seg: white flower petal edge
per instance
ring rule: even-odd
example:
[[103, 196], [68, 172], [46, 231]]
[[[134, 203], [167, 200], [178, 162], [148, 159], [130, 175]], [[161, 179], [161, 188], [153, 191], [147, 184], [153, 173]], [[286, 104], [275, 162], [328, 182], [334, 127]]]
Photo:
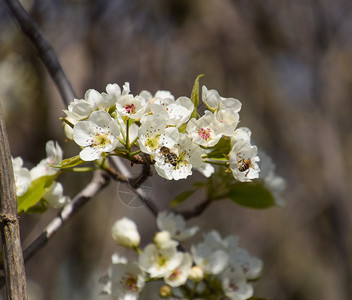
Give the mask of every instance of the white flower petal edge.
[[85, 148], [80, 152], [80, 156], [82, 160], [88, 161], [92, 161], [100, 158], [103, 153], [107, 153], [113, 151], [116, 147], [119, 141], [117, 137], [121, 134], [120, 128], [117, 124], [116, 120], [111, 117], [107, 112], [103, 111], [96, 111], [91, 114], [88, 120], [78, 122], [74, 127], [73, 138], [76, 143], [81, 146]]

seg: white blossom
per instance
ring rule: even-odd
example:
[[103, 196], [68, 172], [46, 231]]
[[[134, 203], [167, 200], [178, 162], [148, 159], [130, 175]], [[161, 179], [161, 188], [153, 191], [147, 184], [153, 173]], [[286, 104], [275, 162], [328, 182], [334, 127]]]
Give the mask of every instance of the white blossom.
[[179, 266], [183, 259], [184, 254], [177, 251], [176, 246], [166, 247], [161, 248], [156, 246], [155, 244], [148, 244], [145, 248], [139, 257], [139, 266], [145, 271], [149, 273], [152, 278], [158, 278], [163, 277], [172, 272], [175, 268]]
[[232, 173], [235, 179], [242, 182], [249, 182], [259, 177], [259, 173], [260, 169], [257, 163], [259, 161], [259, 157], [257, 155], [257, 147], [252, 145], [247, 142], [243, 140], [239, 140], [232, 148], [229, 157], [229, 162]]
[[248, 251], [246, 249], [239, 247], [237, 247], [232, 249], [228, 249], [229, 259], [229, 264], [233, 270], [239, 271], [243, 272], [244, 277], [247, 279], [254, 279], [258, 277], [262, 271], [263, 265], [262, 261], [259, 259], [250, 255]]
[[17, 158], [12, 158], [12, 162], [14, 174], [16, 188], [16, 192], [17, 196], [22, 196], [27, 191], [29, 186], [30, 186], [31, 181], [31, 177], [30, 172], [27, 168], [23, 167], [23, 161], [21, 157], [15, 157]]
[[126, 82], [123, 87], [123, 88], [122, 92], [121, 89], [119, 85], [115, 83], [113, 84], [108, 84], [106, 87], [106, 93], [104, 92], [101, 94], [102, 98], [101, 102], [102, 106], [106, 108], [111, 107], [116, 104], [120, 97], [129, 94], [130, 90], [128, 81]]
[[135, 300], [139, 298], [139, 295], [143, 288], [145, 284], [145, 276], [143, 271], [139, 267], [137, 263], [133, 262], [119, 262], [117, 263], [113, 263], [109, 269], [107, 282], [103, 290], [104, 293], [111, 295], [114, 299], [121, 300]]
[[192, 258], [190, 254], [189, 253], [185, 253], [181, 262], [175, 269], [165, 275], [164, 278], [165, 283], [173, 287], [175, 287], [183, 285], [187, 281], [192, 264]]
[[194, 262], [203, 269], [205, 274], [218, 274], [222, 272], [228, 264], [229, 258], [224, 245], [224, 242], [216, 231], [211, 231], [204, 236], [204, 241], [196, 245], [191, 247], [191, 250]]
[[248, 284], [246, 279], [241, 272], [239, 272], [229, 269], [228, 269], [221, 275], [222, 281], [222, 285], [223, 291], [228, 298], [235, 300], [243, 300], [248, 299], [253, 296], [253, 287], [249, 284]]
[[43, 176], [53, 175], [60, 171], [60, 169], [58, 168], [50, 167], [53, 165], [59, 165], [61, 162], [63, 157], [63, 153], [62, 149], [58, 143], [53, 141], [48, 141], [46, 144], [46, 153], [47, 157], [45, 159], [41, 160], [39, 164], [31, 169], [30, 172], [33, 181], [34, 180]]
[[166, 215], [165, 213], [159, 213], [157, 217], [157, 225], [160, 231], [161, 230], [165, 230], [169, 232], [172, 238], [181, 241], [183, 241], [189, 238], [195, 234], [199, 229], [197, 226], [186, 229], [185, 221], [181, 215], [177, 215], [173, 213], [170, 213]]
[[260, 170], [261, 168], [260, 176], [260, 180], [264, 181], [265, 187], [271, 192], [275, 199], [275, 203], [280, 206], [285, 206], [285, 201], [282, 196], [282, 194], [286, 188], [286, 183], [285, 179], [275, 174], [275, 166], [271, 158], [262, 151], [259, 153], [260, 159]]
[[56, 208], [60, 208], [70, 202], [70, 198], [67, 196], [63, 195], [63, 187], [61, 183], [54, 181], [51, 185], [45, 192], [43, 196], [43, 199], [47, 202], [50, 207]]
[[172, 148], [178, 142], [179, 138], [179, 133], [177, 128], [171, 127], [166, 128], [166, 122], [164, 118], [160, 116], [156, 115], [157, 116], [151, 115], [146, 119], [139, 128], [138, 133], [140, 149], [145, 153], [150, 154], [155, 154], [159, 153], [161, 147], [164, 146], [168, 148]]
[[192, 138], [193, 142], [205, 147], [211, 147], [216, 145], [219, 141], [222, 136], [222, 130], [220, 126], [213, 113], [207, 110], [202, 117], [197, 120], [193, 118], [187, 123], [187, 131], [190, 137]]
[[157, 98], [150, 106], [151, 112], [155, 115], [159, 115], [163, 116], [166, 120], [168, 126], [169, 125], [178, 127], [180, 126], [188, 121], [194, 109], [194, 105], [190, 99], [186, 97], [179, 97], [176, 101], [170, 98], [163, 99]]
[[80, 153], [80, 159], [87, 161], [92, 161], [98, 159], [102, 156], [102, 153], [107, 153], [114, 150], [119, 142], [118, 137], [120, 134], [120, 129], [117, 124], [115, 119], [112, 118], [107, 112], [103, 111], [96, 111], [91, 114], [88, 120], [80, 121], [75, 125], [74, 129], [73, 138], [76, 143], [84, 148]]
[[120, 245], [125, 247], [128, 248], [136, 247], [139, 245], [140, 241], [140, 236], [136, 225], [135, 222], [125, 217], [115, 222], [111, 230], [113, 239]]
[[129, 94], [128, 95], [124, 95], [120, 97], [117, 101], [116, 106], [116, 111], [122, 116], [126, 116], [133, 119], [137, 120], [141, 118], [143, 115], [146, 109], [146, 104], [145, 99], [141, 96], [132, 97], [134, 96]]
[[96, 110], [97, 110], [100, 105], [101, 105], [102, 97], [100, 93], [93, 89], [89, 89], [85, 94], [84, 99], [74, 99], [74, 101], [69, 104], [68, 109], [69, 110], [64, 110], [67, 116], [74, 120], [78, 121], [81, 120], [88, 118], [91, 113]]
[[201, 156], [202, 152], [201, 148], [190, 139], [187, 134], [181, 134], [180, 132], [178, 143], [168, 149], [175, 161], [174, 162], [170, 161], [170, 155], [165, 154], [161, 151], [154, 157], [155, 163], [155, 168], [159, 176], [169, 180], [173, 179], [175, 180], [184, 179], [192, 174], [192, 167], [196, 168], [200, 167], [203, 163]]

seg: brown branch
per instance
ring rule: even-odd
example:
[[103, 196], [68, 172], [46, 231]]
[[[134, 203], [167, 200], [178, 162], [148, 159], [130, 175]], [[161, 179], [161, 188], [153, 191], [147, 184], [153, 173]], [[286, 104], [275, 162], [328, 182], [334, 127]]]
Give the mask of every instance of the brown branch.
[[26, 284], [25, 271], [20, 236], [19, 224], [17, 214], [17, 201], [15, 183], [10, 151], [2, 109], [0, 108], [0, 227], [2, 239], [5, 277], [7, 293], [7, 299], [27, 299], [26, 290]]
[[129, 185], [133, 193], [137, 195], [142, 203], [146, 205], [150, 212], [155, 216], [158, 216], [159, 210], [151, 198], [148, 198], [143, 189], [142, 184], [148, 177], [152, 175], [151, 172], [151, 164], [149, 155], [143, 155], [143, 169], [141, 174], [132, 179], [132, 175], [122, 162], [120, 158], [115, 156], [111, 157], [113, 163], [115, 168], [120, 171], [117, 173], [115, 169], [111, 168], [109, 172], [113, 179], [121, 178], [121, 176], [114, 175], [115, 173], [119, 174], [121, 173], [124, 178], [126, 178], [125, 183]]
[[75, 93], [62, 68], [56, 54], [51, 45], [45, 38], [40, 31], [29, 15], [22, 6], [18, 0], [5, 0], [13, 16], [19, 24], [23, 32], [32, 42], [36, 48], [38, 52], [40, 58], [45, 66], [49, 72], [67, 106], [75, 97]]
[[213, 201], [209, 198], [205, 200], [205, 201], [198, 205], [194, 208], [193, 209], [181, 212], [175, 212], [183, 216], [185, 220], [189, 220], [190, 219], [198, 216], [202, 214], [209, 206]]
[[99, 171], [95, 171], [94, 175], [90, 183], [69, 203], [62, 209], [59, 213], [49, 224], [43, 232], [43, 233], [38, 236], [35, 241], [30, 244], [24, 251], [24, 260], [26, 261], [34, 255], [39, 249], [43, 247], [54, 234], [61, 229], [63, 225], [75, 215], [83, 205], [87, 203], [90, 199], [96, 195], [104, 188], [108, 185], [109, 181], [109, 177], [106, 172]]

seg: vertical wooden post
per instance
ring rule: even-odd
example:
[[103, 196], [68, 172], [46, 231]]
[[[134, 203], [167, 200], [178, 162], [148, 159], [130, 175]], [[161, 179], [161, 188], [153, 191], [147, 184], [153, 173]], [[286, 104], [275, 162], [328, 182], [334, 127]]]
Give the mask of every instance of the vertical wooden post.
[[15, 183], [13, 170], [10, 151], [7, 135], [5, 123], [1, 106], [0, 108], [0, 226], [3, 248], [4, 269], [7, 292], [7, 299], [27, 299], [26, 290], [26, 282], [23, 255], [20, 238], [19, 223], [17, 213], [17, 201]]

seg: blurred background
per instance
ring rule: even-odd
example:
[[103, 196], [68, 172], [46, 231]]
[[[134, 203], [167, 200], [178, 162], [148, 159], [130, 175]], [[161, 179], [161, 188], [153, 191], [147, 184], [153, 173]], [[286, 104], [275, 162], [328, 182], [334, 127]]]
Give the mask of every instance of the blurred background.
[[[263, 277], [254, 284], [256, 296], [271, 299], [321, 299], [352, 299], [351, 262], [352, 254], [351, 235], [352, 109], [352, 2], [347, 0], [250, 0], [167, 0], [65, 0], [35, 0], [22, 2], [55, 49], [78, 98], [82, 98], [90, 87], [102, 92], [107, 84], [130, 82], [132, 93], [136, 94], [145, 89], [155, 93], [158, 89], [170, 90], [175, 96], [190, 95], [194, 79], [199, 74], [205, 74], [200, 84], [218, 90], [222, 97], [233, 97], [242, 101], [241, 126], [250, 127], [255, 144], [271, 156], [276, 165], [276, 172], [287, 180], [286, 207], [263, 210], [250, 210], [226, 201], [213, 204], [200, 216], [191, 220], [188, 225], [199, 225], [205, 231], [215, 228], [224, 235], [237, 234], [241, 245], [264, 261]], [[97, 280], [106, 273], [113, 251], [127, 256], [125, 251], [115, 245], [110, 234], [111, 225], [122, 216], [128, 216], [136, 222], [142, 233], [142, 243], [147, 244], [157, 228], [151, 213], [143, 206], [133, 208], [126, 206], [117, 191], [121, 186], [114, 183], [91, 201], [41, 250], [25, 265], [32, 299], [108, 299], [99, 295], [102, 287]], [[0, 101], [6, 116], [12, 155], [23, 157], [28, 168], [36, 164], [45, 156], [45, 142], [50, 139], [58, 140], [64, 149], [65, 157], [75, 154], [78, 148], [66, 142], [59, 119], [65, 106], [47, 71], [39, 59], [33, 46], [21, 32], [2, 1], [0, 5]], [[154, 176], [146, 184], [151, 191], [153, 199], [160, 209], [165, 209], [176, 194], [191, 184], [187, 181], [167, 182]], [[58, 212], [50, 209], [45, 215], [23, 216], [20, 221], [23, 246], [30, 244]], [[61, 178], [71, 198], [90, 180], [90, 174], [81, 175], [79, 183], [69, 173]], [[200, 195], [185, 206], [193, 207], [195, 202], [202, 200]]]

